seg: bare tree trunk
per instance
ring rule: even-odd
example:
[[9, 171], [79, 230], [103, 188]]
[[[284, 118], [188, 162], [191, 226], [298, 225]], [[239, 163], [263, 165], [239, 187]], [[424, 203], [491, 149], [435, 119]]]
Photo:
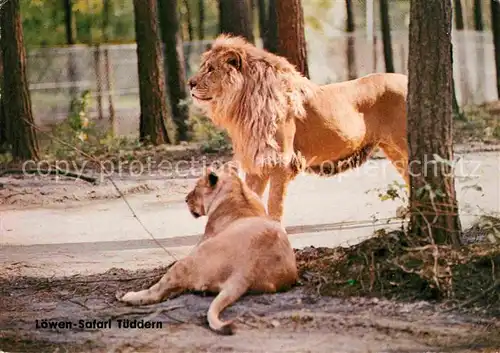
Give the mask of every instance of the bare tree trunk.
[[457, 30], [462, 30], [464, 29], [464, 25], [463, 12], [461, 0], [454, 0], [455, 18], [455, 25]]
[[278, 53], [287, 58], [305, 77], [309, 77], [309, 74], [307, 58], [307, 49], [304, 30], [304, 15], [301, 0], [276, 0], [277, 10], [278, 36], [279, 40]]
[[355, 50], [356, 46], [355, 41], [356, 41], [354, 31], [355, 33], [355, 26], [354, 15], [352, 6], [352, 0], [345, 0], [346, 12], [346, 31], [348, 34], [347, 41], [346, 54], [348, 74], [348, 80], [351, 80], [357, 78], [357, 68]]
[[176, 0], [159, 0], [160, 24], [164, 44], [165, 56], [165, 69], [171, 108], [173, 119], [177, 128], [178, 136], [178, 140], [183, 141], [188, 141], [188, 126], [189, 110], [186, 101], [188, 97], [186, 78], [186, 74], [184, 64], [183, 45], [180, 33], [180, 28]]
[[190, 42], [194, 40], [194, 29], [192, 20], [192, 16], [191, 7], [189, 3], [189, 0], [184, 0], [183, 2], [186, 12], [186, 17], [188, 32], [188, 41], [190, 41]]
[[248, 41], [252, 43], [254, 42], [253, 27], [251, 20], [249, 8], [247, 0], [219, 0], [219, 9], [220, 33], [225, 33], [245, 37]]
[[168, 114], [165, 90], [166, 92], [161, 44], [158, 21], [157, 0], [134, 0], [135, 26], [136, 37], [139, 81], [140, 104], [141, 108], [140, 127], [140, 140], [157, 145], [170, 142], [170, 143], [176, 143], [176, 131], [175, 126], [171, 118]]
[[497, 95], [500, 100], [500, 2], [496, 0], [491, 0], [491, 18], [493, 37], [495, 52], [496, 81], [497, 83]]
[[474, 27], [476, 31], [483, 31], [484, 29], [484, 25], [482, 7], [482, 1], [484, 0], [474, 0], [474, 10], [473, 8], [474, 14]]
[[200, 40], [204, 40], [205, 34], [204, 30], [205, 22], [205, 5], [204, 0], [198, 0], [198, 39]]
[[6, 131], [6, 135], [8, 142], [11, 147], [12, 155], [15, 160], [39, 159], [39, 149], [35, 131], [26, 71], [26, 52], [25, 50], [19, 0], [10, 0], [4, 4], [0, 12], [1, 34], [1, 50], [3, 57], [3, 64], [4, 72], [10, 73], [3, 76], [2, 99], [4, 107]]
[[389, 7], [388, 0], [380, 0], [380, 5], [381, 27], [383, 44], [386, 72], [391, 73], [395, 73], [392, 47], [391, 30], [389, 11]]
[[[4, 153], [6, 146], [8, 142], [7, 140], [6, 127], [6, 119], [3, 102], [3, 94], [2, 90], [4, 86], [3, 79], [4, 75], [3, 66], [3, 60], [2, 47], [0, 44], [0, 153]], [[1, 33], [1, 28], [0, 31]]]
[[110, 0], [103, 0], [103, 29], [102, 27], [103, 35], [103, 40], [106, 46], [104, 50], [104, 78], [106, 87], [108, 102], [108, 110], [110, 127], [110, 131], [113, 136], [115, 135], [116, 129], [115, 113], [113, 99], [113, 89], [111, 79], [111, 69], [109, 59], [109, 50], [107, 46], [109, 38], [108, 34], [109, 26], [109, 21], [111, 9], [112, 4]]
[[409, 93], [408, 98], [408, 129], [410, 186], [410, 201], [411, 215], [410, 226], [411, 234], [417, 239], [438, 244], [446, 244], [459, 245], [461, 229], [451, 164], [453, 160], [452, 131], [452, 59], [450, 53], [452, 49], [451, 38], [452, 9], [451, 0], [427, 0], [425, 1], [412, 1], [410, 11]]
[[102, 101], [103, 91], [102, 86], [101, 63], [101, 47], [99, 43], [93, 45], [94, 63], [94, 70], [96, 82], [96, 95], [98, 115], [99, 120], [103, 120], [103, 106]]
[[[76, 61], [75, 54], [73, 48], [69, 48], [68, 55], [68, 79], [71, 84], [69, 91], [70, 100], [68, 110], [70, 113], [72, 108], [73, 103], [77, 97], [78, 89], [74, 86], [77, 81], [76, 66]], [[65, 15], [65, 20], [66, 42], [67, 45], [74, 45], [75, 41], [74, 18], [72, 8], [72, 0], [63, 0], [63, 4]]]
[[267, 7], [266, 0], [258, 0], [258, 8], [259, 30], [259, 35], [263, 42], [264, 48], [266, 48], [267, 35], [268, 29], [268, 17], [267, 13], [268, 11]]
[[276, 2], [277, 0], [269, 0], [268, 7], [268, 18], [266, 40], [263, 47], [270, 52], [276, 54], [278, 53], [279, 38], [278, 37], [278, 24]]

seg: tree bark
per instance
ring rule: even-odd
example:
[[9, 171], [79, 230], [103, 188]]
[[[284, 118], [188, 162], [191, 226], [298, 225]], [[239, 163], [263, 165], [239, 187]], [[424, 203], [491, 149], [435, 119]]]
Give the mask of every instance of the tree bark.
[[495, 56], [496, 77], [497, 87], [497, 95], [500, 100], [500, 2], [496, 0], [491, 0], [491, 18], [493, 37]]
[[200, 40], [204, 40], [205, 36], [204, 25], [205, 27], [205, 5], [204, 0], [198, 0], [198, 39]]
[[279, 40], [278, 35], [278, 24], [276, 2], [278, 0], [268, 0], [268, 13], [267, 32], [265, 37], [264, 48], [268, 51], [277, 55], [278, 51], [278, 45]]
[[106, 48], [104, 50], [104, 79], [105, 81], [108, 100], [108, 109], [110, 128], [110, 132], [114, 137], [116, 125], [115, 114], [113, 99], [113, 90], [111, 78], [111, 67], [109, 57], [109, 50], [107, 46], [109, 39], [109, 24], [110, 14], [112, 7], [111, 0], [103, 0], [103, 22], [102, 26], [103, 36], [103, 41], [106, 45]]
[[355, 26], [354, 15], [352, 5], [352, 0], [345, 0], [346, 12], [346, 27], [345, 29], [348, 34], [347, 38], [346, 55], [347, 67], [348, 71], [348, 75], [347, 79], [350, 80], [357, 78], [357, 68], [355, 50], [355, 46], [356, 39], [354, 34], [355, 30]]
[[34, 160], [39, 158], [39, 151], [31, 105], [26, 69], [26, 52], [25, 50], [19, 0], [10, 0], [4, 4], [0, 12], [1, 34], [1, 45], [2, 51], [4, 72], [10, 73], [3, 76], [2, 98], [4, 107], [6, 130], [6, 136], [11, 149], [12, 155], [15, 160]]
[[189, 0], [184, 0], [184, 2], [183, 2], [186, 12], [186, 17], [188, 33], [188, 41], [190, 42], [194, 40], [194, 29], [192, 19], [191, 6], [190, 8]]
[[[4, 153], [7, 144], [6, 127], [6, 119], [4, 111], [3, 98], [2, 90], [4, 86], [3, 81], [4, 74], [3, 67], [3, 59], [2, 48], [0, 44], [0, 153]], [[1, 28], [0, 31], [1, 33]]]
[[268, 17], [267, 13], [268, 11], [267, 7], [266, 0], [258, 0], [258, 9], [259, 31], [259, 35], [263, 42], [264, 48], [266, 47], [267, 36], [268, 30]]
[[63, 3], [65, 15], [65, 25], [66, 39], [66, 43], [69, 45], [74, 45], [75, 41], [73, 23], [72, 1], [73, 0], [63, 0]]
[[[68, 79], [71, 84], [69, 91], [70, 98], [68, 110], [70, 113], [74, 102], [77, 97], [78, 91], [74, 84], [78, 81], [77, 79], [75, 54], [72, 47], [68, 52], [68, 68], [67, 66], [68, 74]], [[74, 18], [72, 8], [72, 0], [63, 0], [63, 4], [65, 16], [66, 45], [74, 45], [75, 43]]]
[[461, 229], [451, 164], [453, 160], [452, 131], [452, 58], [450, 53], [452, 49], [451, 38], [452, 9], [451, 0], [428, 0], [424, 1], [411, 1], [410, 16], [409, 84], [408, 103], [408, 128], [410, 187], [410, 208], [411, 212], [410, 231], [415, 238], [427, 242], [432, 241], [438, 244], [446, 244], [459, 245]]
[[301, 0], [276, 0], [277, 18], [278, 28], [279, 48], [278, 53], [282, 56], [286, 57], [305, 77], [309, 77], [309, 73], [307, 59], [307, 49], [304, 30], [304, 15]]
[[474, 27], [476, 31], [483, 31], [484, 29], [484, 25], [482, 7], [482, 1], [484, 0], [474, 0], [473, 10], [474, 12]]
[[254, 43], [253, 28], [248, 4], [246, 0], [219, 0], [219, 9], [220, 33], [225, 33], [245, 37], [249, 42]]
[[464, 28], [463, 10], [461, 0], [454, 0], [455, 18], [455, 25], [457, 30], [463, 30]]
[[141, 114], [140, 119], [140, 140], [144, 142], [149, 142], [156, 145], [176, 142], [176, 135], [175, 126], [168, 114], [165, 90], [166, 92], [161, 43], [158, 23], [157, 4], [157, 0], [134, 0], [135, 28], [137, 47], [137, 52]]
[[187, 141], [188, 137], [188, 126], [189, 110], [186, 101], [188, 97], [186, 78], [186, 74], [184, 64], [183, 45], [181, 37], [179, 19], [177, 11], [177, 0], [158, 0], [159, 4], [160, 18], [160, 24], [164, 46], [165, 54], [165, 70], [170, 101], [172, 116], [177, 129], [178, 136], [178, 140], [183, 141]]
[[392, 45], [391, 32], [390, 18], [389, 13], [389, 7], [388, 0], [380, 0], [380, 5], [381, 27], [383, 44], [386, 72], [391, 73], [395, 73], [394, 65]]

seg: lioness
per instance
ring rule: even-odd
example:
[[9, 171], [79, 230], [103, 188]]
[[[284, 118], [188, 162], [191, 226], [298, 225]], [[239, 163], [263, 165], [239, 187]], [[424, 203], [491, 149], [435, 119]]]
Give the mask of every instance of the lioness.
[[187, 195], [186, 200], [191, 213], [196, 217], [207, 215], [210, 226], [202, 242], [186, 257], [176, 262], [158, 282], [148, 289], [135, 292], [129, 292], [124, 295], [117, 293], [117, 300], [134, 305], [143, 305], [157, 303], [189, 290], [214, 292], [219, 293], [210, 305], [207, 315], [209, 326], [213, 331], [222, 334], [233, 334], [233, 326], [231, 322], [222, 322], [218, 314], [248, 291], [259, 292], [274, 292], [291, 287], [298, 278], [295, 256], [285, 231], [281, 225], [267, 216], [263, 205], [256, 196], [232, 170], [221, 171], [209, 171], [198, 180], [193, 190]]
[[323, 175], [333, 175], [361, 165], [368, 159], [376, 147], [380, 147], [406, 181], [409, 182], [407, 167], [408, 163], [406, 113], [407, 76], [399, 74], [374, 74], [350, 81], [326, 85], [317, 85], [301, 75], [286, 59], [257, 48], [240, 37], [221, 35], [214, 42], [211, 49], [203, 54], [199, 72], [189, 80], [191, 94], [195, 103], [204, 108], [214, 124], [227, 129], [232, 141], [235, 158], [242, 166], [247, 175], [246, 180], [251, 189], [261, 197], [270, 179], [269, 216], [280, 221], [283, 214], [283, 203], [288, 183], [302, 170]]

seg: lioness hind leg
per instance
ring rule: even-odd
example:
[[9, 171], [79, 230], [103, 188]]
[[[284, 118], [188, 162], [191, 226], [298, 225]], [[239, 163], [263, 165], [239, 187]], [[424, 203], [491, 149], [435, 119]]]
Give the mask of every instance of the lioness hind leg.
[[226, 322], [220, 320], [219, 316], [222, 311], [237, 300], [248, 290], [249, 286], [246, 282], [240, 279], [234, 280], [230, 279], [223, 285], [222, 289], [210, 305], [207, 315], [207, 319], [209, 324], [210, 329], [219, 334], [224, 335], [232, 335], [234, 332], [234, 326], [231, 320]]
[[[170, 298], [180, 294], [188, 289], [187, 280], [190, 277], [185, 274], [186, 266], [181, 261], [177, 261], [159, 281], [148, 289], [139, 291], [132, 291], [125, 294], [117, 293], [116, 298], [120, 301], [132, 305], [146, 305], [158, 303], [168, 298]], [[183, 280], [183, 275], [185, 276]]]

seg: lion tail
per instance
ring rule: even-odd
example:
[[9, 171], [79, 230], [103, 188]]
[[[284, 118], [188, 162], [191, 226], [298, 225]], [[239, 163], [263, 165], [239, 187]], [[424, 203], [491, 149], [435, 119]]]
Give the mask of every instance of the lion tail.
[[321, 176], [333, 176], [351, 169], [357, 168], [366, 162], [375, 149], [375, 145], [371, 144], [362, 147], [358, 149], [351, 154], [341, 159], [329, 161], [324, 162], [319, 165], [310, 166], [306, 168], [306, 172], [317, 174]]
[[221, 335], [232, 335], [235, 330], [234, 324], [230, 321], [225, 322], [219, 319], [219, 315], [225, 308], [233, 303], [245, 293], [248, 287], [247, 286], [243, 286], [239, 283], [228, 284], [227, 283], [211, 303], [207, 314], [207, 318], [210, 329]]

